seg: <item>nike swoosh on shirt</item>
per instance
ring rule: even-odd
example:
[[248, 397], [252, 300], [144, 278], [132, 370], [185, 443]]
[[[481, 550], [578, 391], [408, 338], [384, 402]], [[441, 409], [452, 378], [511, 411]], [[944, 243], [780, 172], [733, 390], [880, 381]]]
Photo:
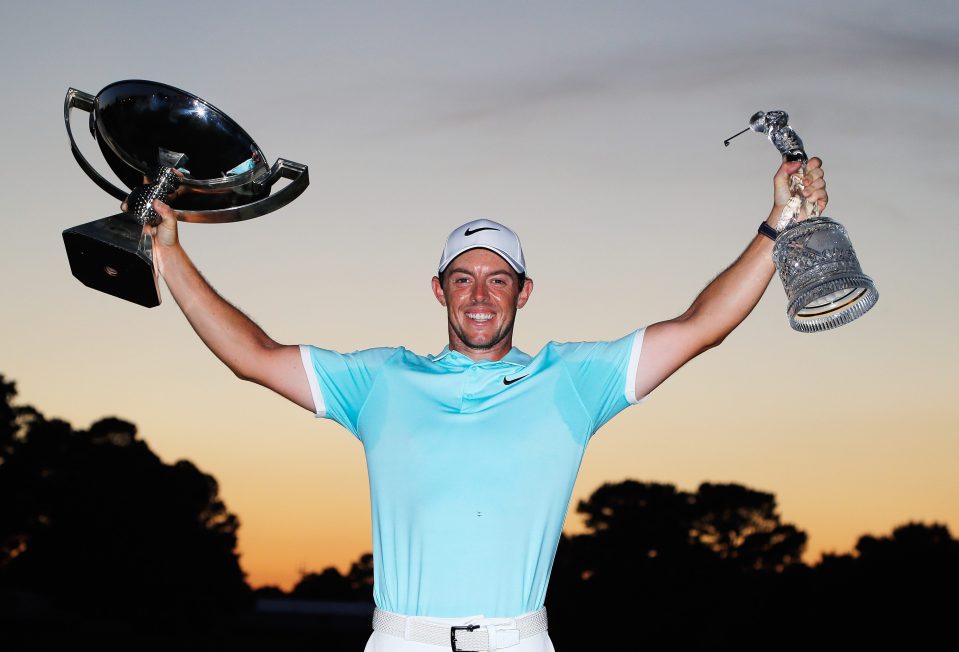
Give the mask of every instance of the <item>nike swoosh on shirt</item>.
[[467, 229], [464, 233], [465, 236], [469, 236], [481, 231], [486, 230], [500, 230], [494, 227], [479, 227], [481, 228], [471, 229], [467, 228]]
[[517, 378], [510, 380], [504, 377], [503, 380], [504, 385], [509, 385], [519, 381], [528, 376], [528, 373], [527, 375], [521, 376]]

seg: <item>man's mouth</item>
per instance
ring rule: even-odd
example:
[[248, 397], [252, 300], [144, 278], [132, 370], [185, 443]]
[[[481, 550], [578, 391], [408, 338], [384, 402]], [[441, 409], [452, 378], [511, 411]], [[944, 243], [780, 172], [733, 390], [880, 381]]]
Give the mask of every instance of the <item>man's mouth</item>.
[[481, 312], [467, 312], [466, 314], [467, 318], [478, 321], [486, 321], [490, 320], [494, 317], [493, 313]]

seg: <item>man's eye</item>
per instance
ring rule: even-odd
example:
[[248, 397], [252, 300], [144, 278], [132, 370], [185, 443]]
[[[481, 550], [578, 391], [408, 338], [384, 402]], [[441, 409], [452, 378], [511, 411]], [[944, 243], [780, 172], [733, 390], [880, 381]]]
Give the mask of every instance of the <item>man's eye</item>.
[[458, 278], [454, 279], [454, 283], [456, 283], [460, 284], [468, 282], [468, 278], [464, 277], [460, 277], [462, 278]]

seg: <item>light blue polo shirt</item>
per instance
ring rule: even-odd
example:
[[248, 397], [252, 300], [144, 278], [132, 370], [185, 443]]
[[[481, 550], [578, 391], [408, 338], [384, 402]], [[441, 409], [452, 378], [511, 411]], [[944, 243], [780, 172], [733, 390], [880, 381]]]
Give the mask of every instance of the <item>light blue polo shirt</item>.
[[407, 615], [457, 617], [482, 614], [488, 617], [510, 617], [539, 609], [544, 603], [550, 572], [576, 477], [589, 439], [606, 422], [629, 405], [645, 401], [635, 396], [635, 376], [645, 329], [639, 329], [613, 342], [548, 343], [534, 358], [514, 347], [501, 361], [476, 361], [447, 347], [438, 355], [421, 356], [402, 348], [375, 348], [344, 354], [308, 345], [299, 346], [318, 416], [329, 418], [349, 429], [364, 445], [370, 485], [374, 564], [374, 599], [378, 608]]

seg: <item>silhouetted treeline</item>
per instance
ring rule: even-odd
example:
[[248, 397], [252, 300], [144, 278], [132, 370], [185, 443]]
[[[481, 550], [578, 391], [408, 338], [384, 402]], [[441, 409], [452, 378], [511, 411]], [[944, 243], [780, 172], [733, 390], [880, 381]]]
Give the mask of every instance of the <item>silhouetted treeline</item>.
[[702, 484], [694, 495], [670, 485], [629, 481], [601, 486], [587, 501], [580, 501], [576, 511], [585, 514], [588, 533], [561, 538], [546, 602], [556, 649], [594, 649], [596, 645], [625, 650], [750, 649], [773, 646], [777, 649], [852, 649], [896, 643], [915, 649], [928, 649], [945, 636], [952, 636], [957, 601], [951, 594], [959, 582], [959, 544], [944, 525], [912, 523], [895, 528], [890, 537], [861, 536], [853, 554], [825, 555], [819, 563], [809, 567], [800, 561], [807, 536], [793, 525], [780, 523], [773, 495], [734, 485]]
[[[305, 573], [290, 594], [271, 586], [249, 592], [235, 552], [238, 522], [219, 498], [215, 480], [185, 461], [164, 465], [138, 437], [132, 423], [113, 418], [102, 419], [83, 432], [60, 420], [47, 420], [33, 407], [13, 405], [15, 386], [0, 375], [0, 650], [56, 649], [78, 640], [127, 643], [136, 649], [179, 642], [223, 649], [304, 649], [361, 650], [371, 627], [363, 606], [372, 602], [373, 556], [363, 553], [345, 576], [331, 566], [318, 573]], [[575, 507], [585, 518], [586, 531], [560, 540], [547, 596], [550, 635], [558, 651], [583, 649], [652, 650], [750, 649], [773, 646], [788, 650], [859, 648], [895, 644], [923, 650], [952, 635], [959, 570], [959, 544], [944, 525], [911, 523], [895, 528], [889, 537], [862, 536], [851, 554], [828, 554], [812, 567], [801, 562], [808, 536], [794, 525], [782, 522], [773, 495], [734, 484], [702, 484], [693, 494], [669, 485], [630, 480], [604, 485]]]
[[0, 375], [0, 619], [0, 632], [11, 633], [10, 622], [22, 624], [35, 618], [41, 631], [60, 628], [67, 631], [82, 622], [108, 622], [114, 633], [129, 624], [169, 633], [179, 631], [195, 633], [215, 624], [218, 617], [252, 605], [252, 594], [245, 581], [236, 552], [238, 521], [218, 497], [217, 482], [186, 460], [166, 465], [138, 438], [134, 424], [115, 418], [100, 419], [87, 430], [76, 430], [67, 422], [47, 418], [30, 406], [14, 406], [15, 385]]
[[345, 601], [373, 601], [373, 553], [364, 553], [360, 559], [352, 564], [349, 572], [344, 576], [334, 567], [328, 567], [319, 573], [304, 573], [291, 592], [290, 596], [301, 599]]

